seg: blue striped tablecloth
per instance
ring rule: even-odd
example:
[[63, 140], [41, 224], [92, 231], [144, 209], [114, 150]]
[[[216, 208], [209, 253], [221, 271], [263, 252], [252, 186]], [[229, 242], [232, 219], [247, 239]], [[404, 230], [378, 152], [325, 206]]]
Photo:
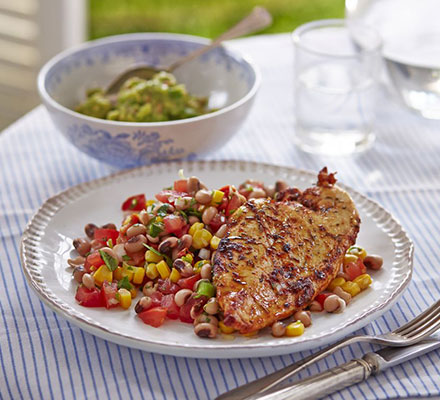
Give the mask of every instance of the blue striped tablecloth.
[[[57, 133], [44, 108], [39, 107], [0, 134], [0, 399], [208, 399], [244, 383], [265, 375], [305, 356], [310, 352], [279, 357], [230, 360], [185, 359], [152, 354], [116, 345], [86, 333], [62, 319], [40, 302], [26, 283], [20, 267], [19, 252], [20, 237], [27, 222], [44, 200], [56, 193], [78, 183], [107, 175], [115, 170], [80, 153]], [[255, 160], [316, 170], [325, 165], [338, 172], [339, 179], [377, 200], [400, 220], [415, 242], [414, 276], [408, 290], [393, 309], [358, 333], [377, 333], [390, 331], [417, 314], [440, 297], [440, 124], [424, 120], [400, 108], [384, 97], [379, 116], [377, 144], [372, 151], [351, 158], [331, 159], [302, 154], [292, 145], [292, 51], [288, 34], [238, 40], [231, 45], [251, 55], [263, 72], [263, 83], [255, 107], [247, 123], [237, 136], [210, 158]], [[440, 396], [440, 350], [401, 365], [330, 397], [334, 399], [378, 399]], [[371, 347], [352, 346], [344, 351], [319, 363], [301, 375], [308, 376], [359, 356]]]

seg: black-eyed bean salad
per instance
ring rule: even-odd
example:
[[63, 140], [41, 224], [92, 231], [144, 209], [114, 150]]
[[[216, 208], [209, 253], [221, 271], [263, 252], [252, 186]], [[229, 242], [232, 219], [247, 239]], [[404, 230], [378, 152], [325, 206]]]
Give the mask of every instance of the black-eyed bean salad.
[[[149, 200], [142, 194], [129, 197], [121, 206], [125, 216], [120, 229], [113, 222], [99, 227], [89, 222], [84, 228], [86, 237], [75, 239], [73, 244], [79, 256], [67, 261], [73, 269], [73, 277], [79, 284], [74, 298], [84, 307], [97, 307], [130, 309], [134, 298], [142, 293], [133, 310], [143, 322], [154, 327], [160, 327], [167, 318], [194, 324], [194, 332], [201, 337], [215, 338], [220, 330], [224, 334], [233, 334], [233, 329], [223, 324], [222, 317], [216, 298], [216, 291], [211, 278], [212, 262], [220, 241], [226, 233], [228, 218], [250, 198], [276, 197], [276, 193], [288, 188], [285, 182], [279, 180], [271, 188], [258, 181], [248, 180], [236, 188], [231, 184], [215, 190], [210, 190], [196, 177], [184, 178], [181, 170], [181, 179], [176, 180], [172, 186], [157, 193], [154, 199]], [[366, 254], [364, 249], [354, 246], [348, 250], [340, 274], [330, 284], [326, 291], [320, 294], [310, 305], [308, 310], [298, 311], [286, 322], [280, 321], [273, 324], [271, 333], [276, 336], [300, 336], [311, 323], [311, 311], [342, 312], [352, 298], [371, 284], [371, 278], [366, 272], [366, 268], [379, 269], [382, 265], [381, 257]]]

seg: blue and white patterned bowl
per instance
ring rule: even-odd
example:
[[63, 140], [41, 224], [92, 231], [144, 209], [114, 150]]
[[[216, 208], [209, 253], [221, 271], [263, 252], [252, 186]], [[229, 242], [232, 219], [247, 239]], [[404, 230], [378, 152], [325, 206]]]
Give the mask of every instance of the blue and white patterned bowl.
[[167, 122], [147, 123], [120, 122], [93, 118], [78, 113], [72, 110], [85, 96], [86, 89], [99, 86], [104, 87], [119, 73], [129, 66], [137, 64], [169, 65], [175, 60], [208, 43], [207, 39], [185, 35], [154, 33], [141, 33], [115, 36], [90, 42], [57, 55], [44, 66], [38, 75], [38, 87], [40, 95], [54, 123], [67, 139], [82, 151], [95, 158], [120, 167], [132, 167], [164, 160], [191, 159], [218, 149], [236, 133], [248, 114], [259, 86], [260, 76], [254, 65], [238, 54], [222, 47], [213, 50], [179, 68], [175, 73], [178, 81], [186, 84], [189, 92], [196, 95], [209, 96], [209, 107], [220, 109], [212, 113], [188, 119]]

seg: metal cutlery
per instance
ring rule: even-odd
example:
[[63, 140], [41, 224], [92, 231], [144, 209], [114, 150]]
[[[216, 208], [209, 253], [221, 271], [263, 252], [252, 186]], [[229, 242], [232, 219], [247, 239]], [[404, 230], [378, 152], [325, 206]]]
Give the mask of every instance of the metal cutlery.
[[322, 373], [318, 374], [272, 392], [258, 396], [252, 397], [252, 399], [265, 400], [304, 400], [304, 393], [307, 393], [307, 399], [318, 399], [357, 383], [362, 382], [370, 377], [384, 370], [434, 350], [440, 348], [440, 337], [431, 337], [411, 346], [396, 348], [385, 348], [376, 352], [367, 353], [362, 359], [356, 359]]
[[353, 343], [366, 342], [384, 346], [399, 347], [410, 346], [419, 342], [436, 331], [440, 328], [440, 299], [418, 316], [401, 327], [389, 333], [378, 335], [359, 335], [350, 337], [342, 340], [300, 361], [264, 377], [239, 387], [219, 396], [216, 400], [222, 400], [249, 399], [258, 394], [268, 393], [302, 370], [314, 363]]

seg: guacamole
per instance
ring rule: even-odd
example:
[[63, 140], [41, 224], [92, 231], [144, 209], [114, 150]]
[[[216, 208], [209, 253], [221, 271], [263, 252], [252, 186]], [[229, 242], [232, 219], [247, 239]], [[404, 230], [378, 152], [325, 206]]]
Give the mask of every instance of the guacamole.
[[116, 100], [105, 95], [104, 90], [99, 88], [88, 90], [86, 100], [78, 105], [74, 110], [80, 113], [97, 118], [110, 120], [132, 122], [156, 122], [183, 119], [198, 116], [213, 111], [207, 108], [208, 98], [189, 95], [184, 84], [178, 84], [174, 75], [163, 71], [156, 74], [149, 80], [134, 77], [127, 80], [123, 85], [117, 95]]

